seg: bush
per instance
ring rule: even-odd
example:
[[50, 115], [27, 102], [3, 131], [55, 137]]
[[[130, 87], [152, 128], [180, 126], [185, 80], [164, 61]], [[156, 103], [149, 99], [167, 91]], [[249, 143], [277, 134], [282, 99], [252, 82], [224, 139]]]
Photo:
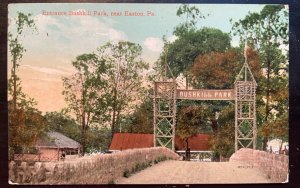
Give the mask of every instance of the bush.
[[129, 170], [127, 168], [123, 173], [123, 177], [127, 177], [126, 178], [130, 177], [131, 174]]

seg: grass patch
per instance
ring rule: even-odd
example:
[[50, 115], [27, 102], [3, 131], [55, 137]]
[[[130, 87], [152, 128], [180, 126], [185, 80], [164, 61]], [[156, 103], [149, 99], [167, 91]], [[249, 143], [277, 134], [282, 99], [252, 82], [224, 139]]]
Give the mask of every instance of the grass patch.
[[123, 173], [123, 177], [127, 177], [126, 178], [130, 177], [131, 174], [129, 170], [127, 168]]
[[162, 161], [168, 160], [172, 158], [170, 158], [165, 156], [161, 156], [157, 157], [154, 161], [152, 161], [145, 163], [138, 163], [130, 170], [126, 169], [123, 173], [123, 177], [127, 178], [131, 176], [133, 174], [143, 170], [151, 166], [152, 166], [153, 163], [156, 164]]
[[168, 160], [171, 158], [164, 156], [159, 156], [158, 158], [154, 160], [154, 164], [156, 164], [162, 161]]
[[114, 180], [111, 180], [107, 183], [110, 184], [116, 184]]

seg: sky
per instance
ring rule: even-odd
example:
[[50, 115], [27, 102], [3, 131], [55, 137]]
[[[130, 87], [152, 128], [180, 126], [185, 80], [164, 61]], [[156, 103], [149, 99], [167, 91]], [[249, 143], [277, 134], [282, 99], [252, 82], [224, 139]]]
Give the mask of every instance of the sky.
[[[21, 42], [26, 49], [18, 73], [21, 79], [24, 92], [34, 98], [38, 101], [38, 109], [43, 112], [60, 110], [62, 107], [66, 107], [63, 97], [61, 93], [63, 89], [61, 77], [71, 75], [74, 71], [71, 63], [78, 55], [95, 51], [102, 45], [109, 41], [116, 42], [124, 40], [140, 44], [143, 50], [142, 57], [148, 64], [153, 64], [158, 58], [163, 46], [162, 36], [166, 36], [169, 41], [174, 41], [175, 38], [172, 32], [176, 26], [185, 20], [175, 15], [180, 4], [109, 4], [105, 3], [91, 4], [67, 4], [35, 4], [10, 4], [9, 7], [8, 23], [9, 23], [8, 31], [15, 34], [16, 30], [15, 24], [17, 12], [27, 13], [31, 13], [37, 27], [37, 31], [25, 30], [24, 34], [21, 39]], [[227, 33], [231, 31], [231, 24], [229, 20], [237, 21], [243, 18], [250, 12], [260, 12], [264, 5], [206, 4], [196, 4], [195, 6], [207, 17], [198, 21], [197, 28], [206, 27], [212, 27], [217, 28]], [[70, 12], [84, 12], [90, 15], [69, 15]], [[231, 42], [233, 46], [237, 46], [239, 43], [237, 36]], [[48, 12], [55, 13], [65, 13], [68, 15], [47, 15]], [[11, 63], [9, 53], [8, 56], [8, 68], [10, 69]]]

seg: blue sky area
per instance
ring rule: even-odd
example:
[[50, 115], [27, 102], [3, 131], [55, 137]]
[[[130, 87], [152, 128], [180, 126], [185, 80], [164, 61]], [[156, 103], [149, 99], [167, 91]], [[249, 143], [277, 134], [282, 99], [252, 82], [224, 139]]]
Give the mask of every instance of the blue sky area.
[[[78, 54], [94, 51], [100, 46], [109, 40], [116, 42], [120, 40], [128, 40], [132, 42], [139, 43], [143, 49], [143, 58], [150, 63], [156, 61], [162, 49], [162, 38], [165, 34], [169, 40], [175, 40], [172, 34], [174, 27], [185, 20], [176, 16], [176, 12], [180, 4], [104, 4], [9, 4], [9, 31], [14, 32], [14, 21], [17, 12], [31, 13], [36, 23], [38, 33], [27, 32], [22, 39], [22, 41], [27, 50], [22, 64], [36, 66], [45, 66], [55, 68], [62, 66], [70, 66], [72, 61]], [[224, 4], [196, 4], [195, 6], [205, 15], [210, 14], [206, 18], [198, 21], [198, 28], [205, 27], [212, 27], [217, 28], [225, 32], [230, 32], [231, 26], [229, 21], [231, 18], [235, 21], [244, 18], [248, 12], [258, 12], [262, 9], [264, 5], [246, 5]], [[106, 12], [108, 16], [63, 16], [61, 15], [57, 16], [42, 15], [42, 11], [51, 12], [58, 12], [81, 11], [89, 11], [93, 14], [96, 12]], [[125, 16], [125, 11], [144, 13], [145, 16]], [[118, 12], [122, 14], [121, 16], [110, 16], [111, 12]], [[232, 45], [238, 45], [238, 39], [233, 37]], [[154, 14], [147, 16], [148, 11]]]
[[[9, 10], [8, 31], [13, 34], [17, 33], [15, 24], [17, 12], [31, 13], [36, 25], [38, 32], [33, 32], [26, 29], [20, 41], [27, 51], [24, 54], [18, 70], [18, 76], [21, 78], [23, 91], [38, 101], [38, 109], [44, 112], [59, 110], [67, 105], [62, 94], [63, 88], [61, 77], [68, 76], [75, 72], [71, 62], [79, 55], [96, 51], [97, 47], [101, 46], [109, 41], [116, 42], [122, 40], [126, 40], [140, 44], [143, 50], [142, 54], [142, 58], [151, 65], [157, 60], [163, 47], [162, 37], [165, 35], [170, 42], [176, 40], [172, 34], [174, 29], [177, 25], [185, 20], [176, 16], [176, 12], [180, 4], [82, 4], [9, 4]], [[210, 14], [206, 18], [198, 21], [197, 28], [206, 27], [214, 27], [228, 33], [231, 29], [231, 24], [229, 20], [237, 21], [244, 18], [250, 12], [260, 12], [265, 5], [203, 4], [196, 5], [204, 15]], [[47, 15], [43, 15], [43, 12], [65, 12], [69, 15], [69, 11], [90, 11], [92, 16]], [[133, 13], [136, 12], [143, 13], [145, 16], [128, 16], [124, 15], [126, 11]], [[238, 37], [232, 39], [232, 45], [237, 46], [239, 45]], [[99, 13], [105, 12], [108, 16], [102, 16], [94, 15], [94, 12]], [[11, 63], [11, 59], [8, 53], [8, 68], [10, 71]], [[123, 14], [119, 16], [111, 16], [112, 11]], [[148, 11], [152, 13], [147, 17]]]

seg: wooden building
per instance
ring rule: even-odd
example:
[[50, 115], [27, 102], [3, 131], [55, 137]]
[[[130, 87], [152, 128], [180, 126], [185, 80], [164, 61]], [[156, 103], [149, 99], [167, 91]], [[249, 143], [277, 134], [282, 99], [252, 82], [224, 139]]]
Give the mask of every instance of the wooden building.
[[72, 139], [58, 132], [49, 132], [46, 137], [40, 138], [37, 142], [35, 146], [36, 150], [38, 151], [34, 154], [15, 154], [14, 159], [14, 160], [31, 161], [57, 161], [64, 160], [67, 158], [73, 158], [78, 157], [81, 147], [79, 143]]

